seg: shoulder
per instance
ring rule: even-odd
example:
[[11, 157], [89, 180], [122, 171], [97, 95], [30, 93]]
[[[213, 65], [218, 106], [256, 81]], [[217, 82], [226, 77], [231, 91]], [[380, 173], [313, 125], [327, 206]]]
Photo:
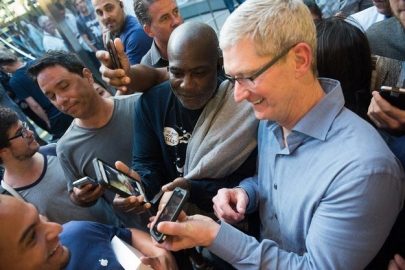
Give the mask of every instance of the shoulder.
[[149, 49], [147, 53], [143, 56], [141, 60], [141, 64], [148, 65], [148, 66], [152, 66], [152, 54], [151, 50], [153, 49]]
[[384, 171], [386, 168], [398, 166], [396, 159], [380, 135], [375, 128], [347, 108], [343, 108], [339, 115], [336, 118], [328, 134], [327, 140], [330, 140], [331, 144], [335, 145], [331, 147], [344, 147], [347, 151], [341, 151], [337, 156], [343, 155], [347, 161], [372, 167], [376, 170], [379, 168]]
[[135, 105], [139, 99], [141, 95], [140, 93], [136, 93], [134, 94], [122, 96], [115, 96], [113, 97], [114, 103], [114, 112], [118, 112], [120, 113], [127, 112], [132, 113], [135, 107]]
[[398, 21], [395, 17], [391, 17], [391, 18], [378, 22], [374, 24], [366, 31], [367, 37], [372, 37], [377, 36], [382, 34], [383, 36], [390, 35], [390, 31], [396, 29], [400, 29], [401, 27], [400, 23]]
[[142, 103], [152, 103], [154, 104], [158, 102], [163, 102], [167, 101], [172, 93], [170, 83], [169, 81], [166, 81], [153, 87], [141, 95], [139, 102]]
[[133, 35], [139, 32], [144, 32], [143, 28], [135, 17], [130, 15], [127, 15], [125, 20], [125, 24], [122, 33], [122, 35], [125, 36]]

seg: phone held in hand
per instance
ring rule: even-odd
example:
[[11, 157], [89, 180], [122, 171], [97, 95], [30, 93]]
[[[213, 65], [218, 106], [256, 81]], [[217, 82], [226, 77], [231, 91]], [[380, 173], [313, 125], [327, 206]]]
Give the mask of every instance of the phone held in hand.
[[188, 198], [189, 194], [187, 190], [177, 187], [176, 187], [173, 192], [167, 203], [159, 214], [156, 218], [157, 219], [154, 225], [151, 227], [150, 232], [151, 236], [158, 242], [160, 243], [164, 241], [167, 235], [162, 234], [157, 230], [157, 226], [160, 222], [165, 221], [176, 221], [184, 205]]
[[122, 67], [119, 60], [115, 45], [114, 44], [114, 40], [112, 35], [110, 31], [107, 31], [105, 35], [105, 44], [106, 48], [109, 53], [112, 64], [112, 68], [115, 69], [117, 69], [122, 68]]
[[98, 185], [97, 181], [87, 176], [84, 177], [79, 179], [73, 182], [72, 185], [75, 187], [80, 188], [87, 184], [92, 184], [94, 186]]
[[143, 195], [146, 203], [146, 198], [142, 184], [137, 180], [132, 178], [126, 174], [114, 168], [103, 161], [97, 158], [93, 159], [93, 164], [97, 177], [99, 184], [114, 192], [122, 197], [136, 196]]
[[380, 93], [380, 95], [392, 105], [402, 110], [405, 110], [405, 90], [404, 88], [385, 86], [381, 86]]

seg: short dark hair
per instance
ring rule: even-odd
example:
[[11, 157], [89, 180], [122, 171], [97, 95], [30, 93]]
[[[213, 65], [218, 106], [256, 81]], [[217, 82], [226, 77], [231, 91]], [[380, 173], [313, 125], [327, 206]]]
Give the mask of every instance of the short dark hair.
[[41, 57], [34, 61], [34, 62], [28, 69], [28, 74], [36, 81], [38, 74], [43, 70], [49, 67], [56, 66], [61, 66], [66, 69], [70, 72], [77, 74], [83, 78], [83, 70], [85, 66], [82, 61], [78, 58], [76, 54], [70, 52], [53, 50], [50, 50]]
[[149, 12], [149, 6], [155, 2], [157, 1], [155, 0], [134, 0], [134, 11], [139, 22], [142, 25], [148, 24], [147, 25], [151, 24], [152, 19]]
[[0, 51], [0, 66], [12, 64], [18, 61], [18, 58], [12, 53], [8, 51]]
[[[10, 109], [5, 107], [0, 107], [0, 149], [6, 147], [10, 145], [10, 143], [8, 139], [8, 132], [13, 125], [17, 123], [19, 119], [17, 113]], [[0, 157], [0, 164], [2, 164], [2, 161]]]
[[320, 77], [326, 77], [338, 80], [341, 84], [345, 100], [345, 106], [365, 118], [371, 96], [370, 93], [372, 66], [371, 53], [367, 37], [361, 30], [343, 18], [337, 17], [331, 17], [316, 23], [318, 43], [317, 50], [317, 61], [318, 73]]

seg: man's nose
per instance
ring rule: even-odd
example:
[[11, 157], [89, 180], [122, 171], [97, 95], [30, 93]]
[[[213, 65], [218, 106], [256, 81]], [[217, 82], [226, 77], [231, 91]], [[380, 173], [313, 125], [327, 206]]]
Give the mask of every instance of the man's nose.
[[59, 106], [63, 106], [67, 100], [68, 99], [60, 95], [57, 95], [56, 98], [56, 104]]
[[185, 74], [181, 82], [180, 86], [181, 88], [186, 90], [192, 88], [193, 88], [193, 82], [192, 78], [190, 74]]
[[60, 224], [52, 222], [47, 222], [44, 224], [45, 228], [46, 240], [51, 241], [55, 240], [55, 238], [58, 238], [60, 233], [62, 232], [62, 227]]
[[240, 102], [248, 98], [249, 94], [249, 90], [244, 86], [239, 83], [240, 82], [235, 81], [234, 86], [234, 98], [236, 102]]
[[176, 27], [180, 25], [183, 21], [181, 16], [179, 15], [172, 15], [172, 27]]

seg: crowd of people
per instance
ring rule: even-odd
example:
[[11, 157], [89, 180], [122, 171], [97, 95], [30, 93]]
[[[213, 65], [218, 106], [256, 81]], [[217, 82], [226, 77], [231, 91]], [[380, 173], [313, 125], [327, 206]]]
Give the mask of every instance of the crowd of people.
[[[225, 1], [230, 13], [218, 35], [209, 25], [199, 22], [184, 22], [175, 0], [133, 0], [135, 17], [126, 14], [121, 0], [74, 0], [71, 4], [77, 8], [78, 16], [74, 17], [64, 5], [57, 3], [58, 21], [68, 26], [87, 54], [95, 56], [100, 74], [95, 71], [65, 44], [66, 35], [55, 28], [55, 22], [43, 14], [38, 22], [44, 30], [43, 52], [31, 61], [20, 59], [11, 51], [0, 51], [1, 82], [0, 87], [0, 166], [4, 171], [0, 176], [0, 259], [6, 269], [122, 269], [110, 242], [114, 235], [140, 251], [142, 263], [156, 269], [370, 269], [405, 270], [405, 218], [402, 210], [405, 197], [405, 112], [380, 93], [380, 87], [391, 86], [392, 98], [404, 102], [405, 74], [405, 0], [341, 1], [289, 0], [251, 0]], [[97, 182], [99, 176], [94, 165], [95, 157], [143, 184], [144, 193], [123, 197]], [[148, 234], [175, 187], [185, 189], [190, 194], [186, 205], [176, 221], [161, 221], [156, 229], [167, 236], [159, 243]], [[114, 65], [111, 53], [105, 50], [107, 30], [112, 37], [120, 67]], [[53, 138], [44, 141], [36, 133], [36, 126], [46, 130]], [[73, 182], [85, 177], [97, 181], [76, 186]]]

